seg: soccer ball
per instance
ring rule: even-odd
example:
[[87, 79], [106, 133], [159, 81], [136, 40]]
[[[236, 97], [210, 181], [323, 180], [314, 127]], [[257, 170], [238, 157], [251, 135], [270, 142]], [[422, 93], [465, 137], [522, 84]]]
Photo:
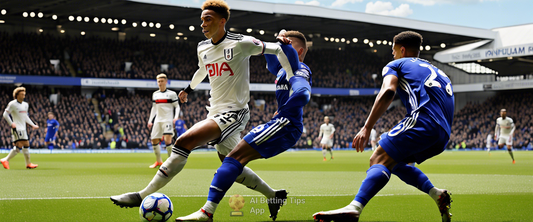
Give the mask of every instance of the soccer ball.
[[230, 196], [229, 203], [230, 207], [236, 211], [238, 211], [242, 208], [244, 207], [244, 203], [245, 203], [244, 197], [238, 194], [236, 194], [231, 197]]
[[154, 193], [144, 198], [139, 209], [140, 216], [142, 221], [155, 222], [164, 222], [168, 220], [172, 216], [173, 210], [173, 205], [169, 197], [161, 193]]

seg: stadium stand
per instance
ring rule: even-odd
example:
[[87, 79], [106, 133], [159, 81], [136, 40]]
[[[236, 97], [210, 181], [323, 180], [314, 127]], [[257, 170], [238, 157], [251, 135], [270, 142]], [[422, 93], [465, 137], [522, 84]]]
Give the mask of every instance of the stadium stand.
[[[152, 79], [159, 73], [166, 73], [170, 79], [189, 80], [197, 68], [196, 43], [184, 41], [168, 42], [139, 40], [134, 38], [121, 41], [99, 37], [71, 36], [58, 37], [46, 34], [18, 33], [12, 35], [0, 31], [0, 46], [4, 49], [0, 53], [0, 73], [7, 74], [87, 77], [104, 78], [141, 79]], [[306, 57], [306, 63], [313, 69], [313, 86], [331, 88], [379, 88], [381, 81], [380, 74], [374, 80], [371, 74], [378, 74], [382, 67], [391, 59], [385, 59], [361, 49], [348, 46], [345, 50], [329, 49], [310, 50]], [[273, 83], [276, 77], [267, 72], [265, 59], [261, 56], [253, 56], [250, 61], [250, 82], [255, 83]], [[49, 64], [52, 59], [60, 60], [58, 70]], [[168, 70], [161, 70], [161, 64], [168, 64]], [[127, 69], [126, 62], [131, 62], [131, 67]]]

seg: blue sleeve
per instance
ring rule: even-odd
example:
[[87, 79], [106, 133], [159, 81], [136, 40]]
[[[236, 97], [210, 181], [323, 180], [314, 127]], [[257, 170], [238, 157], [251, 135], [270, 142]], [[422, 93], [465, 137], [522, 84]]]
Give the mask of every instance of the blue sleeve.
[[56, 127], [59, 127], [60, 125], [58, 121], [56, 119], [55, 122]]
[[272, 74], [277, 75], [277, 74], [282, 67], [279, 61], [275, 55], [269, 54], [264, 54], [265, 58], [267, 62], [267, 68]]
[[[309, 102], [310, 98], [311, 91], [311, 87], [309, 83], [307, 78], [305, 78], [305, 76], [298, 75], [294, 75], [289, 81], [291, 87], [292, 93], [287, 101], [284, 105], [285, 106], [290, 109], [291, 108], [300, 108], [304, 106]], [[302, 70], [297, 70], [300, 71]]]
[[394, 61], [390, 62], [383, 68], [382, 73], [382, 77], [384, 77], [388, 75], [393, 75], [399, 78], [401, 77], [398, 75], [398, 71], [399, 67], [397, 60]]
[[286, 44], [281, 44], [281, 47], [289, 62], [292, 70], [292, 72], [296, 72], [299, 68], [299, 64], [300, 64], [298, 55], [297, 51], [293, 48], [291, 44], [285, 45]]

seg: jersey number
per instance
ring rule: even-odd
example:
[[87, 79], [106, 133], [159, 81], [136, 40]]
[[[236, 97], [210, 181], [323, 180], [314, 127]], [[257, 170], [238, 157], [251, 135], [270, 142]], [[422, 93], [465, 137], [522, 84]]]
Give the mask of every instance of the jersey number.
[[208, 64], [206, 65], [206, 69], [209, 75], [209, 77], [220, 76], [222, 76], [222, 73], [228, 71], [230, 72], [229, 76], [233, 76], [234, 74], [234, 73], [229, 65], [225, 62], [224, 62], [220, 65], [220, 67], [218, 63]]
[[[435, 80], [437, 76], [437, 74], [431, 66], [427, 64], [419, 64], [420, 66], [425, 67], [429, 69], [431, 73], [430, 77], [428, 78], [424, 84], [428, 87], [436, 87], [441, 88], [441, 86], [439, 82]], [[448, 95], [452, 96], [453, 94], [452, 88], [451, 86], [451, 82], [446, 85], [445, 89]], [[438, 74], [442, 77], [446, 79], [450, 79], [448, 77], [443, 71], [439, 70], [438, 69]]]

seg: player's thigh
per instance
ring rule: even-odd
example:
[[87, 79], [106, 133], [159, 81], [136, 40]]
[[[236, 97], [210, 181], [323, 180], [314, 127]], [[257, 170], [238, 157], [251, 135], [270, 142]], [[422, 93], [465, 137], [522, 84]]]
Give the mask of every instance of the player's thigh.
[[20, 148], [24, 148], [22, 147], [26, 148], [29, 147], [30, 143], [29, 144], [29, 140], [20, 140], [15, 142], [16, 147]]
[[164, 134], [163, 136], [165, 143], [167, 146], [171, 144], [173, 135], [169, 134]]
[[205, 144], [210, 141], [214, 140], [220, 137], [221, 132], [219, 127], [216, 122], [211, 119], [207, 119], [197, 123], [194, 125], [176, 140], [175, 145], [190, 150], [197, 146]]
[[370, 166], [377, 164], [383, 165], [389, 169], [390, 170], [392, 170], [397, 163], [392, 157], [388, 155], [386, 151], [380, 146], [379, 145], [373, 153], [370, 159]]
[[249, 162], [256, 159], [262, 158], [261, 154], [249, 144], [244, 140], [241, 140], [238, 144], [227, 156], [235, 159], [241, 163], [242, 165], [246, 165]]

